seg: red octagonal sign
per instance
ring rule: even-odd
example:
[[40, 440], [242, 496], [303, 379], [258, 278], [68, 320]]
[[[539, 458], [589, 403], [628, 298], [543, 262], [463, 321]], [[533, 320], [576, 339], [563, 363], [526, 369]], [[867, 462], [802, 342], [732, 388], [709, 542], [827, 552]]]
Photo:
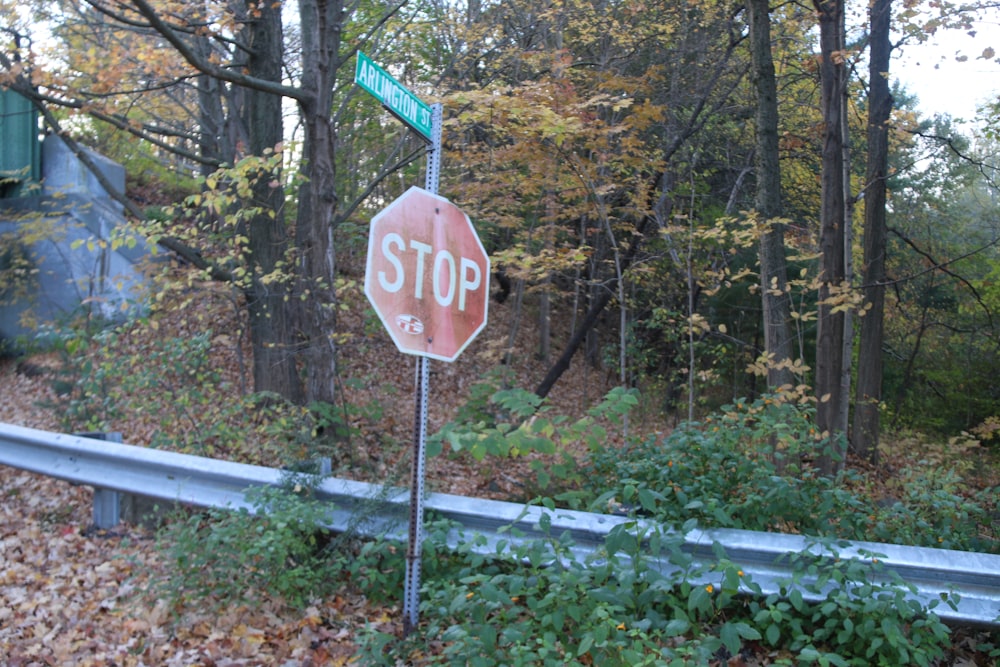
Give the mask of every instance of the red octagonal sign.
[[365, 280], [365, 293], [400, 352], [453, 362], [484, 327], [487, 321], [490, 261], [469, 219], [462, 210], [444, 198], [417, 187], [412, 187], [371, 220]]

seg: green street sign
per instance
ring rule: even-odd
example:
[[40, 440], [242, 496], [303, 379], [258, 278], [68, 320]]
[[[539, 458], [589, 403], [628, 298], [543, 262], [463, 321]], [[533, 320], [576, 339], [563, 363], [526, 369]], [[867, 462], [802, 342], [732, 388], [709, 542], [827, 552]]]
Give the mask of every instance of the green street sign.
[[432, 125], [432, 115], [431, 108], [363, 53], [358, 51], [355, 82], [382, 103], [385, 108], [411, 128], [423, 136], [426, 140], [431, 141]]

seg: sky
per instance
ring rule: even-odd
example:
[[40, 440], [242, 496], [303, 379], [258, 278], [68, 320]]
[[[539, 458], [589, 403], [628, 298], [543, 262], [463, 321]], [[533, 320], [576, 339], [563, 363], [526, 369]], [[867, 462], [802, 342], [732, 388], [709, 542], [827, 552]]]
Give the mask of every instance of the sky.
[[[1000, 53], [1000, 22], [981, 22], [974, 37], [961, 30], [942, 31], [927, 42], [903, 46], [898, 57], [893, 59], [890, 66], [890, 76], [904, 84], [907, 89], [919, 98], [918, 106], [927, 117], [937, 113], [949, 113], [953, 118], [971, 121], [975, 118], [977, 103], [1000, 98], [1000, 64], [996, 61]], [[997, 53], [988, 59], [982, 57], [985, 49], [993, 48]], [[957, 56], [968, 56], [965, 62], [958, 61]]]

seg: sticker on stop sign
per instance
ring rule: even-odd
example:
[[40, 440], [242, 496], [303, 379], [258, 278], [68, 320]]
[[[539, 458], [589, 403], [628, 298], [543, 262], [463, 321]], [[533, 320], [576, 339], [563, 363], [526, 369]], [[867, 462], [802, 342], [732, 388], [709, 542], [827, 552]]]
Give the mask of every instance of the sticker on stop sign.
[[417, 187], [412, 187], [373, 218], [371, 223], [365, 279], [365, 293], [400, 352], [453, 362], [484, 327], [487, 321], [490, 262], [475, 230], [464, 212], [446, 199]]

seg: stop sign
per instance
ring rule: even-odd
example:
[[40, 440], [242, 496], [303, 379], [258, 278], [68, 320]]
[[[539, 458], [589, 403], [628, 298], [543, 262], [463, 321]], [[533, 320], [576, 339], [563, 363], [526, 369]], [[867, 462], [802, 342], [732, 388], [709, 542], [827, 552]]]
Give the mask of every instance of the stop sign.
[[412, 187], [371, 220], [365, 279], [365, 293], [400, 352], [452, 362], [484, 327], [487, 321], [490, 261], [469, 219], [462, 210], [444, 198], [417, 187]]

